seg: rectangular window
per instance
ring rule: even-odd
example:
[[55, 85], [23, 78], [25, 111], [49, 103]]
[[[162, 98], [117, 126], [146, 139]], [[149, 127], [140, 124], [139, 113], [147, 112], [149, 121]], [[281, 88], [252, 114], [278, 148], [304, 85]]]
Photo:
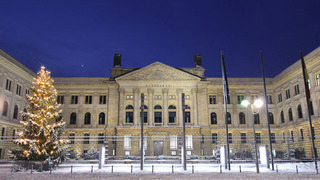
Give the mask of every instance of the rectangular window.
[[7, 78], [6, 85], [6, 90], [11, 91], [11, 85], [12, 81], [8, 79]]
[[126, 112], [126, 123], [133, 123], [133, 112]]
[[26, 96], [28, 94], [29, 96], [30, 92], [29, 89], [26, 89], [25, 94]]
[[130, 136], [124, 136], [124, 148], [127, 149], [131, 149], [132, 141], [132, 137]]
[[154, 112], [154, 117], [155, 123], [162, 123], [162, 112]]
[[291, 139], [294, 143], [294, 134], [292, 130], [291, 133]]
[[241, 142], [242, 144], [246, 143], [246, 133], [241, 133]]
[[232, 143], [232, 133], [228, 133], [229, 138], [228, 139], [229, 143]]
[[[147, 137], [144, 137], [143, 142], [143, 146], [144, 150], [147, 150]], [[139, 149], [141, 149], [141, 138], [140, 136], [139, 143]]]
[[186, 149], [192, 149], [193, 148], [192, 135], [186, 135]]
[[75, 134], [74, 133], [70, 133], [69, 136], [69, 144], [74, 144], [75, 136]]
[[176, 135], [172, 135], [171, 137], [170, 135], [170, 149], [177, 149], [177, 136]]
[[64, 104], [64, 96], [57, 96], [57, 103], [60, 104]]
[[101, 95], [99, 99], [99, 104], [106, 104], [106, 95]]
[[261, 143], [261, 138], [260, 133], [256, 133], [255, 136], [256, 134], [256, 143]]
[[209, 95], [209, 104], [216, 104], [216, 96], [214, 95]]
[[71, 104], [78, 104], [78, 96], [71, 96]]
[[212, 133], [212, 142], [213, 144], [217, 144], [218, 138], [218, 134], [216, 133]]
[[286, 138], [285, 133], [281, 134], [283, 135], [283, 143], [287, 142], [286, 141]]
[[[228, 104], [232, 103], [230, 101], [230, 95], [228, 93], [227, 100], [227, 104]], [[223, 99], [225, 100], [225, 96]]]
[[316, 74], [315, 77], [315, 82], [316, 86], [319, 86], [320, 84], [320, 74]]
[[240, 103], [244, 100], [244, 96], [242, 95], [238, 95], [237, 98], [238, 100], [238, 104], [242, 104]]
[[278, 96], [278, 101], [279, 103], [282, 102], [282, 93], [279, 93]]
[[98, 136], [98, 144], [104, 144], [104, 133], [99, 133]]
[[270, 133], [271, 143], [276, 143], [275, 134], [276, 133]]
[[185, 123], [191, 123], [190, 116], [190, 112], [185, 112]]
[[273, 104], [272, 101], [272, 96], [271, 95], [267, 95], [267, 100], [268, 104]]
[[[144, 123], [148, 123], [148, 113], [144, 111], [143, 113], [144, 115]], [[141, 122], [142, 116], [142, 112], [140, 112], [140, 124]]]
[[300, 140], [303, 141], [304, 141], [304, 138], [303, 129], [300, 129]]
[[21, 85], [18, 85], [17, 83], [16, 93], [17, 95], [21, 95]]
[[92, 104], [92, 96], [86, 96], [85, 100], [85, 104]]
[[176, 112], [169, 112], [169, 123], [176, 123]]
[[290, 97], [290, 89], [287, 89], [286, 92], [286, 99], [289, 99]]
[[298, 84], [294, 86], [295, 91], [295, 95], [296, 95], [300, 94], [299, 85]]
[[84, 137], [83, 144], [89, 144], [90, 142], [90, 134], [86, 133], [85, 135], [84, 133]]

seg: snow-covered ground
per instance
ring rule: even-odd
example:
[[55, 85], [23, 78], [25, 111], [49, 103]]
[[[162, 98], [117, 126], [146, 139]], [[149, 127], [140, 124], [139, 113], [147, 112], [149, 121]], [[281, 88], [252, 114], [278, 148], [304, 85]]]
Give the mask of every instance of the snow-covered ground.
[[[314, 163], [287, 163], [275, 164], [275, 171], [273, 171], [264, 166], [260, 166], [260, 173], [256, 174], [256, 168], [254, 164], [231, 164], [231, 170], [229, 171], [222, 167], [222, 173], [220, 174], [220, 164], [187, 164], [187, 171], [184, 171], [182, 166], [178, 164], [145, 164], [143, 172], [140, 169], [140, 164], [106, 164], [102, 169], [98, 169], [98, 164], [66, 164], [60, 164], [56, 170], [52, 171], [52, 175], [48, 172], [34, 172], [31, 175], [30, 171], [24, 172], [18, 172], [12, 173], [9, 169], [5, 170], [0, 167], [0, 179], [58, 179], [134, 179], [210, 179], [214, 178], [223, 179], [300, 179], [304, 178], [313, 179], [320, 179], [320, 175], [315, 172]], [[298, 173], [297, 175], [296, 168], [298, 166]], [[71, 172], [71, 165], [72, 165], [72, 175]], [[173, 167], [173, 175], [172, 172], [172, 165]], [[276, 170], [278, 167], [278, 174]], [[152, 165], [153, 167], [153, 174], [152, 171]], [[241, 167], [241, 174], [240, 171], [240, 165]], [[131, 171], [131, 166], [132, 168], [132, 174]]]

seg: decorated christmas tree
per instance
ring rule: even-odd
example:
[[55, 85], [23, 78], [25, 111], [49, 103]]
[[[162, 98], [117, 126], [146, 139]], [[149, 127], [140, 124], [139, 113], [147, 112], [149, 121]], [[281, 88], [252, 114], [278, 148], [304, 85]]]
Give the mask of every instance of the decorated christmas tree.
[[22, 113], [23, 121], [21, 121], [23, 128], [19, 134], [19, 138], [14, 142], [22, 147], [22, 158], [26, 160], [37, 161], [49, 161], [58, 163], [61, 162], [64, 153], [67, 147], [67, 141], [60, 138], [64, 133], [65, 125], [60, 116], [61, 111], [58, 110], [59, 106], [56, 100], [57, 98], [57, 92], [53, 84], [53, 80], [50, 76], [50, 72], [45, 70], [43, 65], [37, 74], [37, 78], [34, 78], [33, 85], [30, 89], [31, 95], [26, 95], [27, 101], [27, 105], [26, 107], [27, 111]]

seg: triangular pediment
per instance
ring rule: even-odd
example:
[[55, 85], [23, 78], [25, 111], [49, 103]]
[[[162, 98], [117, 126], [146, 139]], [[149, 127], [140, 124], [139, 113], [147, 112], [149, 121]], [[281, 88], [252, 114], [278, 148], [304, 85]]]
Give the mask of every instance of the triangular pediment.
[[159, 62], [155, 62], [147, 66], [129, 73], [120, 76], [115, 79], [117, 81], [146, 81], [154, 80], [157, 81], [157, 80], [162, 81], [199, 81], [202, 79], [201, 78], [197, 76], [183, 71], [169, 66]]

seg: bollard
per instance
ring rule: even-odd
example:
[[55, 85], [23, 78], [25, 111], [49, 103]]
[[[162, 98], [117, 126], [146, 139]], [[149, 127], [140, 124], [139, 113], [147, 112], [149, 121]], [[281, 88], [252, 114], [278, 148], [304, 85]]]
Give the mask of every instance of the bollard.
[[298, 166], [296, 164], [296, 172], [298, 175]]
[[49, 166], [50, 174], [52, 174], [52, 171], [51, 166]]
[[113, 173], [113, 164], [111, 167], [111, 173]]
[[152, 174], [154, 171], [154, 165], [152, 165]]
[[91, 173], [93, 173], [93, 164], [91, 167]]
[[73, 165], [71, 165], [71, 175], [73, 170]]
[[31, 175], [33, 171], [33, 165], [31, 165]]
[[220, 175], [222, 172], [222, 168], [220, 164]]
[[276, 165], [276, 171], [278, 174], [278, 165]]
[[192, 174], [194, 174], [194, 165], [192, 165]]
[[133, 171], [133, 166], [131, 164], [131, 174]]
[[241, 165], [239, 165], [239, 170], [241, 174]]
[[172, 165], [172, 175], [174, 172], [174, 165]]

